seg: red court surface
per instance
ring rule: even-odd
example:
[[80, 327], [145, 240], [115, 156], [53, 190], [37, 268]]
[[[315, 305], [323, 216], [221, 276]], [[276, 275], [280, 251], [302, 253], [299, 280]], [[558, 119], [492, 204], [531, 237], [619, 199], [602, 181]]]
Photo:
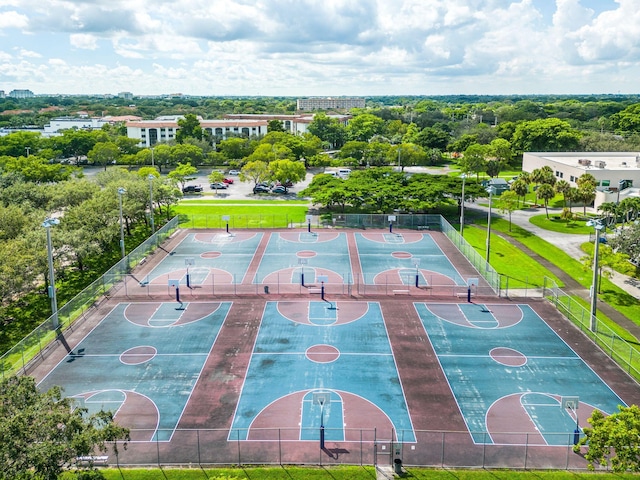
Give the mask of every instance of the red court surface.
[[[358, 317], [368, 301], [379, 304], [416, 440], [410, 443], [403, 442], [384, 413], [357, 396], [344, 391], [346, 433], [344, 441], [327, 441], [322, 451], [317, 441], [299, 441], [301, 392], [296, 392], [257, 414], [248, 440], [234, 441], [229, 434], [251, 361], [267, 302], [275, 302], [284, 316], [302, 324], [309, 323], [304, 305], [321, 299], [317, 284], [305, 287], [285, 282], [267, 291], [249, 281], [260, 265], [257, 257], [250, 263], [241, 285], [213, 290], [206, 284], [193, 289], [181, 288], [181, 300], [190, 305], [202, 302], [232, 302], [229, 311], [199, 376], [170, 441], [150, 442], [157, 423], [155, 412], [142, 398], [130, 398], [118, 412], [116, 418], [120, 423], [133, 429], [133, 442], [109, 462], [123, 465], [323, 463], [386, 464], [401, 456], [405, 465], [427, 465], [528, 468], [586, 468], [584, 458], [572, 453], [570, 447], [543, 446], [535, 429], [522, 414], [516, 399], [506, 399], [486, 414], [496, 445], [475, 444], [413, 302], [456, 305], [466, 301], [466, 288], [436, 290], [406, 286], [401, 294], [388, 287], [334, 285], [330, 277], [325, 293], [327, 302], [334, 302], [343, 317]], [[495, 296], [487, 286], [474, 294], [472, 303], [487, 304], [508, 324], [515, 321], [508, 314], [516, 304], [528, 304], [570, 348], [627, 404], [640, 404], [640, 387], [544, 299], [512, 300]], [[61, 338], [57, 347], [33, 365], [28, 373], [41, 380], [57, 365], [120, 303], [131, 303], [139, 309], [138, 322], [144, 323], [149, 302], [175, 303], [175, 292], [166, 285], [156, 289], [138, 285], [130, 279], [130, 286], [119, 285], [88, 314]], [[479, 278], [478, 273], [440, 232], [428, 232], [463, 278]], [[130, 275], [138, 279], [143, 278], [165, 259], [188, 231], [180, 231]], [[517, 369], [523, 362], [517, 354], [505, 348], [490, 352], [495, 361]], [[337, 353], [328, 345], [308, 352], [309, 358], [317, 362], [332, 361]], [[150, 356], [149, 350], [129, 352], [133, 362]], [[580, 424], [584, 425], [590, 413], [586, 407], [578, 410]], [[357, 255], [350, 249], [351, 267], [356, 274], [359, 266]], [[108, 371], [93, 372], [97, 378], [110, 375]], [[256, 252], [263, 252], [266, 245], [262, 240]], [[284, 382], [286, 378], [272, 378], [272, 382]], [[313, 250], [306, 245], [304, 252]]]

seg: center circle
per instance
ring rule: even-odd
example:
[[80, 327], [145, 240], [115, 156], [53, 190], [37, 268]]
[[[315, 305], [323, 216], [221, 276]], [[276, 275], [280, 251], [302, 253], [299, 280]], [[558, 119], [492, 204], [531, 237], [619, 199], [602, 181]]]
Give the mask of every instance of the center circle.
[[408, 252], [400, 251], [396, 251], [391, 253], [391, 255], [395, 258], [404, 259], [413, 257], [412, 256], [412, 254]]
[[307, 250], [303, 250], [298, 252], [297, 251], [297, 256], [303, 258], [308, 258], [316, 256], [318, 254], [314, 251]]
[[201, 258], [217, 258], [217, 257], [221, 256], [221, 252], [215, 251], [209, 251], [201, 254]]
[[506, 366], [520, 367], [527, 363], [527, 357], [519, 351], [510, 348], [504, 347], [497, 347], [492, 349], [489, 353], [490, 357], [496, 362]]
[[305, 354], [308, 359], [314, 362], [319, 363], [329, 363], [335, 361], [341, 355], [338, 349], [330, 345], [323, 344], [319, 344], [310, 347], [306, 350]]
[[151, 346], [138, 346], [125, 351], [120, 356], [120, 360], [123, 364], [130, 365], [136, 365], [144, 363], [151, 360], [156, 356], [157, 352], [156, 348]]

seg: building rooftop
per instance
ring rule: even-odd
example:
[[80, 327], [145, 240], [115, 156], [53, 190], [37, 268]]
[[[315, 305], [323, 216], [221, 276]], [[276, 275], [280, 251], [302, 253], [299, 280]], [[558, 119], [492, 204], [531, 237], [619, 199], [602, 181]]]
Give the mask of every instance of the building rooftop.
[[625, 169], [634, 170], [640, 170], [640, 153], [636, 152], [528, 152], [525, 154], [538, 157], [564, 165], [577, 168], [586, 171], [602, 169], [613, 170], [621, 170]]

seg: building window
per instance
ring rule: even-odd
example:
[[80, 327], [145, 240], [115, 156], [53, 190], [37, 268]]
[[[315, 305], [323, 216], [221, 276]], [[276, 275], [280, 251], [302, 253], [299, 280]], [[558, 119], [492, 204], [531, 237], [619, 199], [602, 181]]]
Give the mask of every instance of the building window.
[[572, 175], [570, 177], [570, 181], [572, 182], [576, 182], [576, 177]]

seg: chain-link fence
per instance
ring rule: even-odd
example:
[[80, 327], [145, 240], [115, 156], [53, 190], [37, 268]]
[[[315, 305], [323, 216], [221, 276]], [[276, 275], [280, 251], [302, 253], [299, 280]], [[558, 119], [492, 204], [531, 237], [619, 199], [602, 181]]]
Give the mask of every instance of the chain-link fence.
[[[271, 465], [294, 464], [329, 465], [389, 465], [400, 459], [405, 466], [464, 468], [557, 469], [587, 469], [584, 457], [573, 452], [574, 432], [545, 432], [545, 438], [552, 439], [554, 445], [550, 446], [543, 442], [539, 433], [442, 431], [421, 430], [407, 433], [415, 442], [404, 442], [405, 432], [392, 430], [387, 432], [380, 429], [348, 429], [340, 430], [325, 428], [323, 433], [325, 440], [321, 443], [320, 429], [262, 428], [246, 432], [226, 429], [179, 429], [162, 436], [152, 430], [132, 430], [132, 440], [125, 451], [120, 447], [118, 455], [110, 455], [110, 465], [131, 466], [213, 465]], [[170, 437], [171, 441], [165, 442], [156, 440], [160, 436]], [[478, 443], [473, 443], [472, 438], [484, 439]], [[300, 441], [302, 436], [316, 440]], [[500, 442], [494, 442], [491, 438], [500, 438]]]
[[28, 363], [38, 356], [44, 357], [48, 349], [55, 345], [54, 340], [58, 337], [59, 333], [73, 328], [75, 322], [82, 318], [102, 299], [110, 293], [113, 289], [117, 290], [119, 283], [126, 278], [131, 269], [146, 259], [150, 253], [154, 252], [160, 244], [178, 228], [178, 218], [175, 217], [119, 262], [100, 278], [95, 281], [58, 310], [59, 327], [54, 329], [54, 320], [52, 315], [26, 337], [0, 357], [0, 369], [3, 377], [12, 374], [25, 370]]

